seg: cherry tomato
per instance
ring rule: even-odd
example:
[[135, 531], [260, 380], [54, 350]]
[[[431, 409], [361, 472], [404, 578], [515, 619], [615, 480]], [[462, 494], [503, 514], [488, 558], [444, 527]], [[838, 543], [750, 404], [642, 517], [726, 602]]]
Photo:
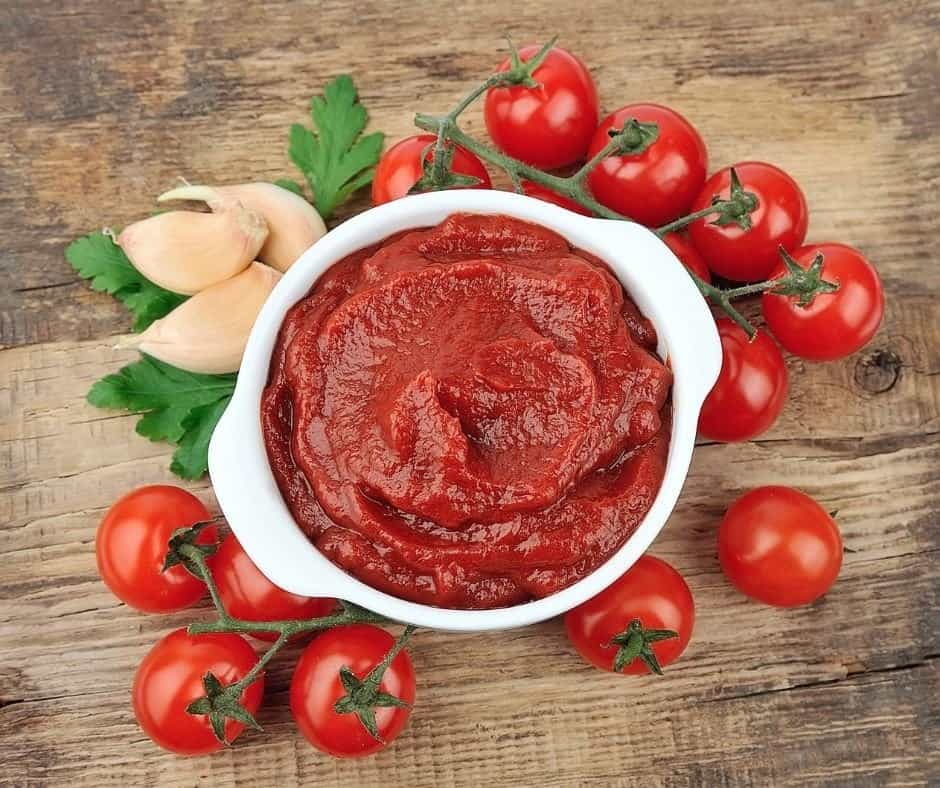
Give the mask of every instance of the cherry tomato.
[[[205, 695], [203, 677], [210, 671], [225, 687], [245, 677], [257, 662], [257, 654], [242, 637], [229, 633], [190, 635], [183, 629], [177, 629], [158, 641], [142, 661], [135, 676], [132, 693], [134, 713], [143, 731], [159, 746], [172, 752], [187, 755], [207, 754], [219, 750], [223, 745], [215, 738], [207, 715], [192, 715], [185, 710], [191, 702]], [[264, 688], [263, 674], [242, 692], [239, 703], [253, 716], [260, 705]], [[244, 729], [243, 724], [227, 719], [223, 731], [228, 742], [234, 741]]]
[[[655, 641], [650, 646], [659, 664], [665, 666], [676, 660], [688, 646], [694, 623], [694, 603], [692, 595], [682, 576], [669, 563], [645, 554], [617, 581], [599, 594], [565, 614], [565, 626], [569, 639], [584, 659], [602, 670], [612, 671], [619, 646], [610, 641], [625, 631], [635, 618], [644, 629], [665, 629], [677, 633], [677, 637]], [[650, 673], [648, 666], [639, 658], [627, 664], [620, 672], [627, 674]]]
[[808, 604], [826, 593], [836, 580], [842, 564], [843, 547], [839, 529], [827, 512], [811, 497], [795, 489], [781, 486], [766, 486], [749, 491], [734, 502], [723, 517], [718, 536], [719, 561], [726, 576], [739, 591], [759, 601], [775, 606], [790, 607]]
[[[368, 673], [382, 661], [396, 641], [387, 631], [368, 625], [348, 625], [327, 630], [308, 645], [297, 664], [290, 687], [290, 703], [293, 716], [304, 736], [319, 750], [337, 757], [357, 757], [375, 753], [391, 743], [403, 730], [410, 715], [410, 708], [385, 706], [374, 708], [380, 740], [373, 738], [355, 713], [336, 713], [333, 704], [347, 693], [340, 680], [340, 668], [347, 667], [360, 679], [364, 679]], [[379, 690], [392, 695], [411, 705], [415, 696], [415, 673], [407, 651], [401, 651], [392, 661], [379, 684]]]
[[706, 282], [711, 283], [711, 274], [704, 261], [685, 236], [675, 233], [670, 233], [663, 238], [664, 242], [685, 267]]
[[587, 216], [592, 216], [590, 211], [573, 200], [557, 193], [540, 184], [529, 181], [522, 181], [523, 192], [528, 196], [554, 204], [576, 213]]
[[[422, 155], [425, 161], [431, 161], [433, 157], [433, 147], [437, 137], [430, 134], [422, 134], [405, 138], [388, 149], [382, 156], [377, 166], [372, 184], [372, 198], [374, 205], [382, 204], [406, 196], [423, 174]], [[491, 188], [491, 180], [483, 163], [473, 154], [458, 146], [455, 149], [451, 167], [453, 172], [477, 178], [479, 182], [471, 187], [457, 187], [487, 189]]]
[[[835, 292], [818, 294], [807, 307], [800, 306], [796, 297], [765, 292], [762, 297], [762, 309], [767, 326], [785, 349], [802, 358], [821, 361], [839, 359], [861, 349], [873, 337], [882, 320], [884, 309], [884, 293], [878, 274], [869, 261], [852, 247], [835, 243], [807, 245], [794, 251], [792, 256], [805, 270], [819, 253], [823, 255], [822, 278], [840, 285]], [[783, 276], [785, 268], [782, 262], [771, 277]]]
[[[778, 247], [783, 246], [788, 252], [797, 248], [805, 238], [808, 222], [808, 211], [805, 197], [797, 184], [787, 173], [772, 165], [759, 162], [744, 162], [733, 166], [744, 189], [756, 195], [759, 204], [751, 214], [752, 227], [747, 232], [734, 223], [721, 226], [712, 224], [714, 217], [705, 217], [688, 225], [691, 241], [714, 273], [734, 281], [757, 281], [765, 279], [779, 262]], [[707, 207], [716, 195], [726, 198], [730, 196], [730, 167], [714, 174], [705, 184], [691, 206], [692, 213]]]
[[[555, 46], [532, 74], [539, 87], [531, 88], [520, 85], [490, 89], [486, 94], [484, 113], [487, 130], [497, 147], [509, 155], [542, 169], [553, 169], [570, 164], [584, 157], [598, 120], [598, 102], [596, 88], [589, 71], [574, 54]], [[519, 49], [520, 60], [526, 62], [541, 49], [536, 44]], [[497, 68], [501, 71], [509, 70], [510, 62], [508, 58]]]
[[[109, 510], [100, 524], [96, 535], [96, 555], [98, 571], [107, 587], [123, 602], [141, 611], [158, 613], [176, 611], [192, 605], [205, 594], [205, 584], [179, 564], [163, 572], [169, 539], [177, 529], [210, 519], [209, 512], [194, 495], [178, 487], [167, 485], [155, 485], [138, 488], [119, 499]], [[198, 543], [211, 544], [217, 540], [216, 526], [210, 524], [199, 534]]]
[[767, 333], [759, 331], [752, 341], [743, 330], [729, 318], [721, 318], [716, 322], [723, 352], [722, 368], [717, 382], [705, 400], [700, 414], [698, 430], [701, 435], [710, 439], [728, 442], [750, 440], [770, 428], [784, 407], [788, 390], [788, 375], [782, 353]]
[[[234, 536], [229, 534], [222, 542], [217, 551], [210, 559], [211, 569], [224, 607], [229, 614], [240, 619], [258, 621], [275, 621], [293, 619], [307, 619], [328, 615], [335, 606], [335, 600], [297, 596], [281, 589], [269, 581], [255, 565]], [[257, 632], [252, 636], [267, 641], [276, 641], [277, 633]]]
[[656, 122], [659, 127], [659, 136], [655, 142], [639, 154], [604, 158], [590, 173], [588, 181], [592, 193], [600, 203], [647, 226], [658, 227], [686, 214], [704, 184], [707, 172], [707, 154], [704, 142], [694, 127], [681, 115], [661, 105], [640, 103], [628, 105], [607, 116], [595, 131], [588, 150], [588, 159], [602, 150], [610, 141], [609, 130], [622, 128], [625, 122], [633, 118], [643, 122]]

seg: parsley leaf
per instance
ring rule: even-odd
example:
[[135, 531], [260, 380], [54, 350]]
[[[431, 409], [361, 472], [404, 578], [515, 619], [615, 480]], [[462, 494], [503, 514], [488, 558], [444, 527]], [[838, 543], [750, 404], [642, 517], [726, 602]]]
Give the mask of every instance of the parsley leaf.
[[304, 195], [303, 187], [295, 181], [291, 179], [276, 179], [274, 184], [297, 195], [306, 199]]
[[143, 354], [140, 360], [122, 368], [118, 373], [106, 376], [93, 385], [87, 397], [90, 404], [101, 408], [120, 409], [143, 414], [136, 427], [139, 434], [152, 440], [165, 440], [179, 444], [170, 467], [173, 472], [185, 479], [197, 479], [206, 472], [208, 443], [216, 424], [227, 406], [235, 386], [235, 374], [211, 375], [193, 373], [179, 369]]
[[138, 289], [128, 289], [115, 294], [135, 317], [133, 331], [140, 332], [144, 330], [152, 323], [165, 316], [175, 308], [185, 301], [187, 297], [163, 289], [153, 284], [147, 280], [143, 280], [142, 286]]
[[215, 402], [192, 409], [182, 422], [184, 433], [173, 456], [170, 469], [175, 474], [185, 479], [193, 479], [201, 477], [208, 469], [208, 445], [215, 427], [225, 410], [231, 399], [230, 395]]
[[342, 74], [326, 85], [323, 96], [315, 96], [311, 102], [311, 114], [316, 133], [299, 124], [292, 125], [289, 137], [289, 155], [294, 164], [300, 169], [312, 189], [315, 207], [324, 219], [328, 218], [339, 204], [346, 200], [353, 192], [371, 182], [384, 140], [382, 132], [361, 136], [367, 120], [367, 111], [358, 101], [356, 89], [350, 76]]
[[155, 320], [164, 316], [187, 298], [166, 290], [145, 279], [133, 266], [121, 248], [105, 232], [95, 232], [76, 240], [66, 248], [65, 257], [82, 278], [88, 279], [94, 290], [111, 294], [122, 302], [135, 317], [134, 331], [143, 331]]

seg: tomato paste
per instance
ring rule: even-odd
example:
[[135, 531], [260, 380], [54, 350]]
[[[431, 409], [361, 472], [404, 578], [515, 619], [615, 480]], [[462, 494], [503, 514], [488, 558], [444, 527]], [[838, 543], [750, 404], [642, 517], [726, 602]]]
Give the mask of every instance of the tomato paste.
[[548, 229], [504, 216], [456, 214], [432, 228], [402, 233], [338, 261], [286, 315], [275, 349], [260, 412], [270, 462], [281, 491], [297, 523], [326, 557], [365, 583], [405, 599], [448, 608], [497, 608], [552, 594], [589, 574], [624, 543], [652, 505], [663, 477], [669, 430], [670, 372], [654, 354], [655, 333], [605, 265]]

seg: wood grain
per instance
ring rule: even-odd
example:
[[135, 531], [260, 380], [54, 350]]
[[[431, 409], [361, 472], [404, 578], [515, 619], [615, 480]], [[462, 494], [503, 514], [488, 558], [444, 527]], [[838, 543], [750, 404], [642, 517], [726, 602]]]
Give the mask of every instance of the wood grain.
[[[495, 785], [925, 785], [940, 782], [940, 374], [936, 196], [940, 187], [940, 59], [940, 2], [725, 2], [625, 6], [610, 0], [584, 5], [543, 0], [507, 7], [491, 0], [449, 5], [422, 0], [394, 6], [379, 2], [165, 3], [15, 0], [0, 7], [0, 205], [6, 231], [0, 243], [0, 433], [0, 744], [5, 785]], [[304, 119], [308, 98], [336, 73], [352, 73], [376, 127], [393, 139], [407, 135], [414, 110], [444, 110], [501, 55], [500, 35], [508, 25], [520, 40], [561, 32], [563, 44], [589, 60], [606, 109], [643, 98], [673, 105], [691, 118], [708, 141], [713, 167], [748, 158], [770, 159], [792, 172], [811, 203], [811, 239], [852, 242], [876, 261], [889, 297], [885, 325], [868, 349], [826, 366], [790, 360], [792, 398], [775, 428], [753, 444], [699, 446], [679, 507], [652, 550], [682, 570], [696, 596], [698, 619], [690, 649], [664, 679], [618, 679], [589, 669], [572, 653], [557, 620], [512, 633], [460, 636], [423, 631], [411, 648], [419, 673], [418, 702], [409, 730], [390, 750], [363, 762], [341, 762], [321, 756], [297, 736], [285, 707], [292, 657], [276, 661], [260, 720], [267, 729], [210, 758], [178, 759], [156, 750], [133, 723], [128, 694], [135, 666], [154, 640], [188, 616], [140, 616], [116, 602], [96, 577], [93, 550], [95, 526], [110, 502], [133, 485], [169, 481], [169, 448], [135, 436], [130, 416], [93, 410], [83, 400], [91, 382], [133, 357], [110, 347], [130, 323], [118, 305], [81, 284], [61, 258], [66, 242], [92, 228], [129, 222], [153, 209], [153, 197], [180, 175], [211, 182], [293, 176], [285, 152], [287, 127]], [[715, 557], [715, 527], [726, 505], [743, 490], [765, 482], [798, 485], [836, 513], [847, 547], [844, 571], [830, 595], [806, 609], [781, 612], [748, 602], [725, 583]], [[203, 481], [188, 486], [212, 503], [211, 486]], [[481, 116], [472, 111], [467, 126], [480, 133]], [[344, 215], [366, 206], [363, 196]]]

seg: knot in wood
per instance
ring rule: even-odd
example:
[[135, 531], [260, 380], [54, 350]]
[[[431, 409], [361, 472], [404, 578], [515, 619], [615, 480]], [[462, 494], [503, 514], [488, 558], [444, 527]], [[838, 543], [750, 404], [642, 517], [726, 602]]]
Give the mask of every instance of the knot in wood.
[[900, 377], [903, 364], [900, 356], [892, 350], [880, 349], [866, 354], [857, 361], [855, 369], [855, 382], [863, 390], [871, 394], [880, 394], [891, 390], [897, 383]]

